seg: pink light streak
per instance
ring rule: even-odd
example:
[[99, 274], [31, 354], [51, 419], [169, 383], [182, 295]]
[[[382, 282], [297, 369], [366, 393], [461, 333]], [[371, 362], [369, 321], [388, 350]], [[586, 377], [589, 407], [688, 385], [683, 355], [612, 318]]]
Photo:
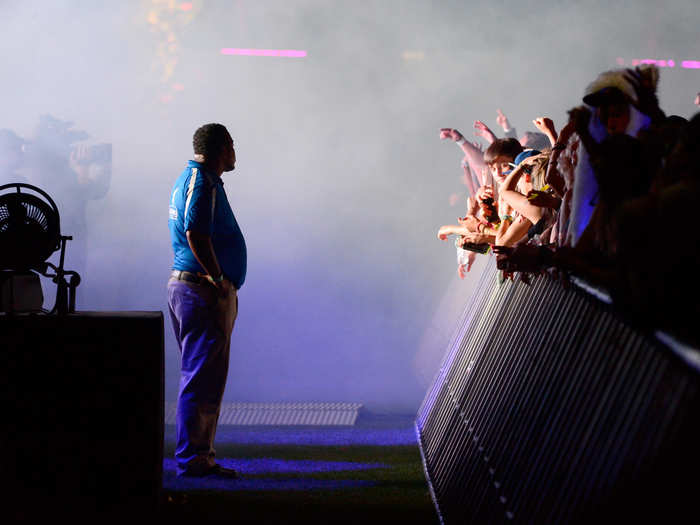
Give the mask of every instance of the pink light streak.
[[278, 50], [272, 49], [255, 49], [233, 48], [221, 48], [221, 54], [226, 55], [251, 56], [285, 57], [300, 58], [307, 56], [307, 52], [303, 50], [282, 49]]
[[659, 67], [675, 67], [675, 61], [671, 59], [667, 60], [662, 59], [656, 60], [658, 59], [632, 59], [632, 65], [635, 66], [641, 64], [653, 64]]
[[[663, 59], [634, 59], [630, 61], [632, 66], [636, 66], [642, 64], [653, 64], [661, 68], [665, 67], [674, 68], [678, 63], [672, 59], [665, 60]], [[687, 69], [700, 69], [700, 61], [692, 60], [686, 60], [679, 63], [680, 67]], [[625, 63], [624, 59], [618, 57], [616, 61], [618, 65], [624, 65]]]

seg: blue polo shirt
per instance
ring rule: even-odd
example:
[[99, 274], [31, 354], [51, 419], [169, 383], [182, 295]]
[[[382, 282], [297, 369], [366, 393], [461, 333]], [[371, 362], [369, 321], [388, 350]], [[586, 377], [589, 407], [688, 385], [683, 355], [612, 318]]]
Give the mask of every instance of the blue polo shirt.
[[186, 232], [191, 230], [211, 237], [215, 255], [225, 276], [238, 290], [245, 281], [247, 262], [247, 254], [245, 240], [228, 201], [221, 178], [205, 171], [202, 164], [190, 160], [184, 170], [175, 183], [171, 197], [169, 211], [169, 228], [174, 254], [174, 261], [172, 269], [185, 271], [206, 273], [194, 256], [187, 241]]

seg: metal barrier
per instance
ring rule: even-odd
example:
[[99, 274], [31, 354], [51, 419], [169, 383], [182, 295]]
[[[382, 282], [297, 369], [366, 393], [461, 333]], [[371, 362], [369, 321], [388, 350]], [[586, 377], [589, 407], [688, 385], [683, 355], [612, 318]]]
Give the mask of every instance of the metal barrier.
[[697, 472], [699, 436], [693, 421], [698, 415], [699, 370], [655, 338], [644, 335], [620, 319], [611, 306], [575, 284], [567, 288], [546, 276], [535, 277], [530, 284], [500, 280], [492, 258], [467, 306], [440, 369], [418, 413], [416, 427], [428, 483], [442, 523], [588, 523], [597, 519], [681, 518], [692, 509], [696, 489], [679, 475], [687, 468], [692, 476]]

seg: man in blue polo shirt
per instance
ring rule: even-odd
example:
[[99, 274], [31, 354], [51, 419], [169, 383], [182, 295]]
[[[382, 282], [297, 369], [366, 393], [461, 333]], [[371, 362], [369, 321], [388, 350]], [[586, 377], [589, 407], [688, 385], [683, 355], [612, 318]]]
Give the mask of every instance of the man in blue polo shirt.
[[174, 255], [173, 269], [168, 285], [168, 303], [174, 331], [181, 353], [181, 373], [177, 412], [177, 441], [175, 454], [178, 475], [237, 477], [237, 473], [216, 463], [213, 444], [228, 371], [231, 332], [238, 312], [237, 290], [243, 285], [246, 273], [246, 245], [223, 188], [222, 173], [234, 170], [236, 157], [233, 142], [226, 128], [220, 124], [207, 124], [196, 130], [193, 138], [194, 156], [175, 183], [171, 196], [169, 212], [169, 226]]

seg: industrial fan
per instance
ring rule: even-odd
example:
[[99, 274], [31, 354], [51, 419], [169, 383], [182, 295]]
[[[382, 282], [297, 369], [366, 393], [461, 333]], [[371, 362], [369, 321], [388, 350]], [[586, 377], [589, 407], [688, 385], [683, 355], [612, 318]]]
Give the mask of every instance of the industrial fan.
[[[56, 302], [50, 313], [64, 314], [75, 311], [75, 291], [80, 282], [80, 277], [77, 272], [63, 270], [66, 242], [73, 237], [61, 235], [60, 228], [60, 217], [56, 204], [47, 193], [35, 186], [23, 183], [13, 183], [0, 186], [0, 311], [9, 313], [42, 312], [43, 296], [38, 273], [49, 278], [57, 285]], [[46, 261], [59, 248], [61, 252], [58, 267]]]

